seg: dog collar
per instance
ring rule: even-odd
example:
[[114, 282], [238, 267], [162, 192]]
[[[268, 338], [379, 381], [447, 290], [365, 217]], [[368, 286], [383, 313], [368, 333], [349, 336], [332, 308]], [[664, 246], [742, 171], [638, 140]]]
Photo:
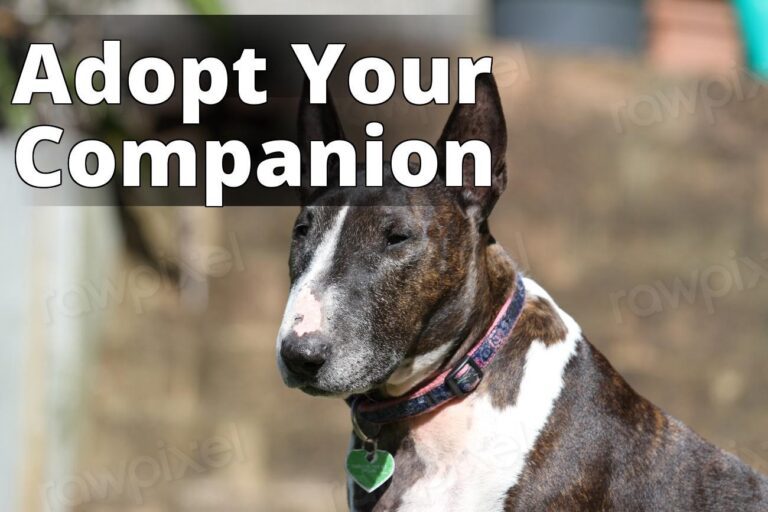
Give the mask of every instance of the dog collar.
[[508, 298], [486, 333], [454, 367], [445, 371], [415, 390], [401, 397], [387, 400], [375, 400], [365, 395], [354, 395], [348, 398], [347, 402], [353, 409], [353, 420], [361, 419], [368, 423], [379, 424], [389, 423], [423, 414], [436, 409], [455, 399], [468, 395], [478, 387], [483, 378], [485, 369], [499, 351], [506, 343], [522, 311], [526, 295], [523, 280], [518, 272], [516, 280], [516, 288], [514, 294]]

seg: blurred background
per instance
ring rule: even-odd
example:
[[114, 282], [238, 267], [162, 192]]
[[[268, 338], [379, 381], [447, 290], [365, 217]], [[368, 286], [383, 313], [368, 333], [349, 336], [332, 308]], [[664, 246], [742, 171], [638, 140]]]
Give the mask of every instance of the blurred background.
[[[428, 37], [458, 41], [462, 55], [492, 55], [509, 128], [509, 186], [492, 216], [491, 231], [532, 277], [546, 287], [636, 389], [709, 439], [764, 472], [768, 471], [768, 176], [768, 94], [763, 78], [768, 76], [768, 5], [760, 0], [522, 0], [427, 2], [248, 2], [244, 0], [174, 0], [91, 2], [80, 0], [6, 0], [0, 10], [0, 188], [2, 282], [0, 304], [4, 342], [0, 346], [0, 506], [3, 510], [103, 512], [220, 511], [346, 511], [343, 463], [350, 429], [347, 409], [341, 401], [311, 398], [283, 387], [275, 366], [274, 341], [288, 289], [287, 256], [295, 207], [252, 208], [40, 206], [13, 170], [14, 146], [22, 127], [52, 119], [46, 108], [8, 106], [29, 38], [68, 34], [68, 14], [423, 14], [391, 38]], [[415, 109], [397, 98], [377, 115], [387, 127], [410, 136], [436, 140], [450, 109]], [[91, 121], [75, 116], [64, 120], [67, 127], [85, 134], [125, 130], [134, 117]], [[432, 21], [431, 14], [462, 17], [461, 29]], [[356, 108], [347, 98], [337, 98], [343, 118]], [[354, 142], [362, 141], [362, 123], [347, 129]], [[60, 167], [61, 154], [41, 156]]]

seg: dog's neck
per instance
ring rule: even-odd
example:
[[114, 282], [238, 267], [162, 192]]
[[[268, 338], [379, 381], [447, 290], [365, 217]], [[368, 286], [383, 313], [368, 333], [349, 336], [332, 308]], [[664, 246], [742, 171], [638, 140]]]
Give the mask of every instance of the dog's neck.
[[477, 260], [476, 294], [470, 304], [466, 306], [472, 312], [462, 332], [461, 341], [457, 344], [452, 356], [447, 358], [444, 362], [443, 368], [450, 367], [456, 364], [483, 335], [489, 327], [507, 299], [514, 293], [516, 273], [514, 262], [505, 250], [497, 242], [491, 242], [483, 246], [480, 256]]
[[462, 289], [441, 303], [441, 310], [434, 315], [435, 320], [428, 324], [418, 345], [432, 348], [409, 357], [380, 390], [387, 396], [401, 396], [431, 376], [458, 363], [488, 328], [508, 297], [514, 292], [516, 273], [515, 264], [507, 252], [486, 233], [470, 264], [470, 268]]
[[[450, 510], [502, 510], [495, 507], [518, 482], [526, 460], [547, 422], [564, 385], [565, 369], [580, 344], [581, 331], [577, 324], [553, 302], [547, 293], [532, 280], [524, 279], [526, 301], [509, 339], [487, 367], [480, 385], [471, 394], [424, 413], [395, 422], [383, 424], [378, 433], [378, 447], [395, 454], [398, 470], [388, 489], [372, 494], [353, 492], [354, 510], [395, 510], [412, 511], [429, 509]], [[477, 301], [476, 326], [467, 342], [460, 345], [446, 360], [445, 366], [456, 363], [490, 324], [506, 298], [514, 291], [517, 271], [511, 259], [497, 243], [483, 247], [483, 274], [486, 285], [486, 301]]]

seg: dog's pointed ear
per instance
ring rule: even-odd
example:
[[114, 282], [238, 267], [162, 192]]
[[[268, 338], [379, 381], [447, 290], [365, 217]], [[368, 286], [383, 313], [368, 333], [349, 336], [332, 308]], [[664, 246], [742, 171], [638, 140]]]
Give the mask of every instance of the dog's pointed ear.
[[436, 147], [441, 176], [445, 184], [447, 163], [446, 141], [455, 141], [462, 143], [472, 140], [482, 141], [489, 147], [491, 155], [490, 160], [491, 179], [490, 186], [475, 186], [475, 159], [471, 156], [464, 157], [462, 162], [452, 162], [462, 166], [463, 186], [457, 189], [460, 202], [466, 209], [476, 208], [483, 220], [488, 216], [506, 186], [507, 174], [505, 157], [507, 140], [506, 126], [499, 93], [493, 76], [488, 72], [477, 77], [475, 84], [476, 88], [474, 104], [456, 104], [448, 120]]
[[[309, 185], [310, 164], [311, 150], [310, 146], [311, 141], [322, 141], [326, 144], [334, 140], [344, 140], [343, 130], [329, 91], [326, 92], [326, 104], [310, 104], [309, 80], [305, 78], [298, 114], [298, 145], [301, 152], [301, 191], [302, 199], [307, 199], [315, 191]], [[338, 160], [331, 158], [328, 164], [338, 170]], [[329, 168], [329, 176], [333, 174], [334, 168]]]

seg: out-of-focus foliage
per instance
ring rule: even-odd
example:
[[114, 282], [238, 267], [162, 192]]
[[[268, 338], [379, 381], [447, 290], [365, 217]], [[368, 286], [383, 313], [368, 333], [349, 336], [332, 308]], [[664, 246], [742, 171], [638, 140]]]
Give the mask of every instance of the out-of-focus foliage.
[[219, 0], [185, 0], [185, 2], [192, 11], [198, 14], [209, 15], [218, 15], [225, 14], [225, 8]]

